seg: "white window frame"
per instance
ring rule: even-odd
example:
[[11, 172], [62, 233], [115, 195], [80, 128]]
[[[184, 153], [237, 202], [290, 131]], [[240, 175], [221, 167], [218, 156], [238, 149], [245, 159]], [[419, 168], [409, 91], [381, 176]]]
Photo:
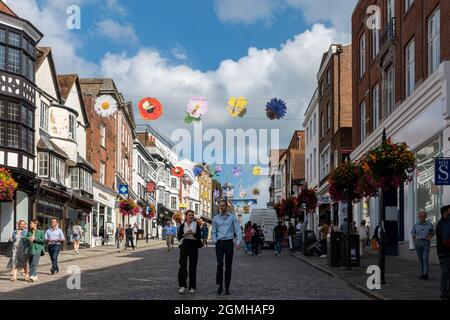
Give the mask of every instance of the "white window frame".
[[406, 80], [406, 96], [408, 97], [414, 92], [415, 88], [415, 41], [414, 39], [410, 41], [410, 43], [406, 46], [405, 53], [405, 61], [406, 65], [405, 68], [406, 76], [405, 74]]
[[327, 147], [322, 153], [320, 157], [320, 180], [323, 180], [330, 172], [330, 147]]
[[49, 177], [49, 154], [45, 152], [39, 152], [38, 155], [38, 176], [41, 177]]
[[105, 141], [106, 131], [106, 127], [102, 124], [100, 124], [100, 143], [101, 147], [105, 147], [106, 146]]
[[69, 139], [76, 141], [76, 117], [74, 115], [70, 114], [69, 115]]
[[332, 111], [331, 102], [328, 102], [327, 107], [327, 130], [331, 128], [332, 118]]
[[387, 13], [388, 23], [390, 22], [392, 18], [395, 18], [395, 0], [387, 0]]
[[373, 130], [377, 129], [379, 127], [380, 123], [380, 87], [378, 83], [372, 90], [372, 104]]
[[360, 105], [360, 142], [362, 143], [366, 138], [366, 126], [367, 122], [366, 111], [366, 104], [364, 100]]
[[42, 102], [41, 101], [40, 124], [40, 128], [46, 131], [47, 133], [49, 130], [49, 107], [46, 103]]
[[359, 66], [359, 73], [360, 77], [363, 77], [366, 71], [366, 33], [364, 33], [359, 40], [359, 57], [360, 61]]
[[375, 59], [378, 54], [380, 50], [380, 36], [379, 38], [380, 30], [378, 29], [373, 29], [372, 32], [372, 58]]
[[405, 0], [405, 13], [408, 11], [414, 2], [414, 0]]
[[428, 57], [429, 75], [433, 74], [438, 68], [440, 64], [440, 7], [438, 7], [428, 19]]
[[104, 161], [100, 161], [99, 179], [99, 182], [104, 185], [105, 183], [105, 177], [106, 167], [106, 163]]
[[391, 65], [388, 69], [386, 73], [386, 78], [387, 76], [386, 82], [387, 86], [386, 87], [386, 108], [387, 116], [388, 116], [394, 111], [395, 103], [395, 70], [394, 65]]

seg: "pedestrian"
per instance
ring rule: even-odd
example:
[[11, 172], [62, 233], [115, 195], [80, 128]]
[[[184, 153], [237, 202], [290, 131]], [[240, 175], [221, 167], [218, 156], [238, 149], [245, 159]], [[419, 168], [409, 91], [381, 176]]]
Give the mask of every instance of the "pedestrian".
[[78, 220], [77, 219], [72, 227], [72, 238], [74, 246], [74, 251], [77, 256], [79, 254], [78, 249], [79, 251], [80, 242], [82, 237], [82, 233], [83, 231], [80, 225], [80, 221]]
[[441, 300], [450, 300], [450, 206], [444, 206], [441, 210], [441, 218], [436, 227], [437, 252], [439, 259], [441, 271]]
[[351, 233], [354, 234], [358, 234], [358, 230], [356, 221], [354, 221], [352, 222]]
[[328, 227], [329, 225], [329, 232], [328, 230], [329, 234], [330, 234], [334, 232], [339, 232], [339, 229], [335, 221], [333, 220], [332, 220], [330, 225], [327, 224]]
[[363, 258], [367, 258], [368, 256], [368, 241], [370, 237], [370, 230], [368, 226], [366, 225], [366, 221], [362, 220], [358, 231], [359, 235], [360, 247], [360, 257]]
[[[225, 259], [225, 294], [230, 295], [229, 287], [230, 288], [232, 269], [232, 265], [234, 250], [234, 245], [238, 251], [239, 250], [242, 239], [241, 227], [235, 215], [228, 206], [228, 201], [222, 198], [219, 202], [219, 209], [220, 213], [213, 218], [212, 227], [212, 237], [216, 247], [217, 264], [216, 283], [218, 286], [218, 294], [223, 293], [223, 289], [224, 257]], [[236, 237], [236, 243], [233, 242]]]
[[48, 243], [48, 252], [51, 258], [52, 266], [50, 271], [52, 275], [59, 272], [58, 260], [58, 256], [61, 248], [61, 244], [65, 241], [65, 237], [61, 229], [59, 228], [57, 219], [53, 218], [50, 223], [50, 227], [46, 231], [45, 235], [45, 239]]
[[32, 219], [30, 223], [30, 228], [28, 233], [29, 251], [29, 266], [30, 272], [29, 281], [34, 282], [38, 281], [37, 274], [37, 270], [39, 263], [40, 257], [44, 255], [45, 236], [43, 231], [38, 228], [40, 222], [36, 219]]
[[[259, 248], [259, 251], [258, 256], [262, 256], [262, 249], [265, 243], [264, 227], [258, 226], [259, 240], [258, 244]], [[283, 228], [283, 234], [285, 230]]]
[[348, 222], [347, 218], [344, 218], [343, 221], [339, 227], [339, 232], [344, 233], [342, 234], [347, 234], [348, 228]]
[[250, 221], [248, 221], [244, 229], [244, 240], [246, 248], [245, 249], [245, 253], [250, 254], [252, 253], [252, 222]]
[[282, 221], [278, 221], [278, 223], [276, 227], [274, 229], [274, 235], [275, 251], [275, 255], [279, 256], [281, 255], [282, 247], [281, 249], [282, 243], [282, 241], [284, 237]]
[[427, 220], [427, 212], [420, 212], [418, 216], [418, 221], [413, 227], [411, 232], [412, 238], [414, 242], [417, 255], [421, 268], [421, 274], [420, 279], [427, 280], [429, 279], [428, 273], [429, 269], [429, 264], [430, 242], [434, 236], [435, 232], [433, 224]]
[[124, 237], [124, 233], [125, 235], [124, 229], [121, 224], [118, 224], [118, 225], [115, 231], [115, 242], [116, 240], [117, 251], [120, 252], [120, 248], [123, 243]]
[[17, 280], [18, 269], [24, 269], [24, 280], [27, 281], [29, 280], [28, 271], [28, 248], [26, 224], [24, 220], [18, 221], [16, 230], [14, 230], [9, 240], [12, 246], [11, 251], [11, 256], [7, 265], [7, 269], [11, 269], [11, 281], [14, 282]]
[[130, 247], [130, 243], [133, 250], [134, 252], [135, 248], [133, 236], [133, 229], [131, 225], [132, 224], [128, 224], [126, 230], [125, 229], [126, 243], [126, 247]]
[[328, 257], [327, 256], [327, 238], [331, 228], [326, 222], [327, 221], [322, 221], [322, 224], [319, 229], [319, 234], [321, 249], [322, 253], [321, 257], [324, 258]]
[[134, 248], [135, 247], [137, 247], [138, 238], [139, 234], [138, 230], [137, 223], [134, 223], [133, 230]]
[[[201, 229], [200, 227], [194, 218], [195, 212], [191, 210], [187, 210], [185, 214], [185, 222], [179, 226], [177, 237], [180, 242], [179, 249], [180, 247], [180, 257], [179, 262], [180, 266], [178, 274], [179, 292], [181, 295], [187, 292], [194, 294], [196, 289], [196, 276], [198, 256], [198, 249], [203, 246], [202, 240]], [[189, 274], [189, 291], [188, 291], [187, 280]], [[189, 273], [188, 270], [188, 259], [189, 261]]]
[[209, 229], [207, 224], [205, 223], [204, 223], [201, 228], [201, 236], [202, 242], [205, 247], [209, 246], [208, 245]]
[[169, 252], [173, 247], [173, 239], [175, 235], [173, 232], [173, 227], [171, 221], [167, 221], [166, 225], [164, 228], [166, 243]]
[[299, 253], [303, 251], [303, 240], [304, 224], [304, 220], [302, 219], [300, 219], [296, 226], [296, 241], [297, 253]]

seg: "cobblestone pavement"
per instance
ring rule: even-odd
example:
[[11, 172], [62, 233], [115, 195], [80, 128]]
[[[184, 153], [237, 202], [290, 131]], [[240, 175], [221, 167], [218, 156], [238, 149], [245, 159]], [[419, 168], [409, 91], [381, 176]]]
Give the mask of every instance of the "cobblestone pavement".
[[[103, 299], [150, 300], [189, 300], [194, 299], [201, 300], [218, 299], [215, 283], [215, 273], [216, 265], [214, 247], [202, 248], [199, 256], [196, 294], [179, 296], [177, 278], [179, 253], [177, 247], [169, 253], [162, 243], [155, 247], [137, 252], [123, 252], [75, 261], [64, 262], [60, 264], [61, 273], [50, 276], [48, 266], [38, 268], [38, 283], [28, 283], [19, 280], [12, 284], [7, 274], [0, 275], [0, 299], [80, 299], [84, 300]], [[313, 299], [369, 299], [366, 295], [348, 286], [344, 282], [332, 278], [291, 256], [285, 251], [281, 257], [274, 256], [271, 251], [263, 251], [263, 256], [255, 257], [244, 255], [242, 251], [235, 252], [230, 296], [220, 296], [221, 299], [267, 300], [278, 299], [306, 300]], [[68, 290], [66, 284], [68, 276], [67, 269], [71, 264], [81, 267], [81, 290]]]

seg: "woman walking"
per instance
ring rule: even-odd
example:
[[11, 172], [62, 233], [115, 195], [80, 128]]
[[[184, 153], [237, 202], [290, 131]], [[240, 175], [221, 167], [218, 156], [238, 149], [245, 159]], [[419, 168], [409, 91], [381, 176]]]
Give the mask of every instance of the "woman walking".
[[79, 254], [78, 249], [79, 251], [80, 242], [82, 237], [82, 233], [83, 231], [80, 225], [80, 221], [78, 220], [77, 219], [72, 227], [73, 242], [74, 246], [74, 251], [77, 256]]
[[33, 219], [30, 223], [30, 229], [28, 235], [29, 249], [30, 257], [29, 255], [30, 274], [29, 281], [33, 282], [37, 281], [37, 270], [40, 258], [44, 253], [45, 236], [44, 231], [37, 228], [39, 223], [37, 219]]
[[260, 236], [258, 227], [256, 223], [255, 222], [252, 226], [251, 234], [252, 238], [252, 255], [255, 256], [255, 255], [258, 256], [259, 254], [259, 250]]
[[204, 223], [201, 228], [201, 236], [203, 245], [206, 247], [208, 246], [208, 243], [209, 229], [206, 223]]
[[188, 271], [187, 264], [189, 258], [189, 293], [195, 293], [196, 287], [196, 273], [198, 257], [198, 248], [202, 247], [201, 234], [201, 229], [194, 218], [195, 211], [189, 210], [185, 212], [186, 217], [186, 221], [179, 226], [177, 237], [180, 242], [179, 249], [180, 247], [180, 258], [179, 262], [180, 266], [178, 276], [178, 280], [180, 288], [179, 293], [182, 294], [186, 293], [187, 289], [187, 283]]
[[7, 268], [12, 270], [11, 278], [10, 280], [14, 282], [17, 280], [17, 276], [18, 270], [23, 268], [24, 272], [24, 280], [27, 281], [29, 280], [28, 271], [28, 249], [27, 234], [26, 225], [25, 221], [21, 220], [17, 224], [17, 229], [13, 231], [10, 241], [12, 241], [12, 254], [7, 266]]
[[244, 232], [244, 240], [246, 248], [245, 249], [245, 253], [247, 254], [251, 254], [252, 252], [252, 222], [250, 221], [248, 221], [245, 227]]

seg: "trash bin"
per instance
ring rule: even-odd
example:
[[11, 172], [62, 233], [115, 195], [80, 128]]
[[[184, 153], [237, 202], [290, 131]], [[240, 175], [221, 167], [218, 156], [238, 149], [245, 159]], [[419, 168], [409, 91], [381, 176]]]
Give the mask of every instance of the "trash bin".
[[340, 232], [332, 232], [329, 237], [327, 244], [327, 261], [329, 266], [332, 267], [340, 267], [341, 265], [341, 250], [342, 245], [344, 242], [344, 234]]
[[[352, 267], [356, 267], [360, 266], [360, 254], [359, 239], [359, 235], [357, 234], [351, 234], [350, 236], [351, 264]], [[345, 256], [346, 258], [346, 244], [345, 246], [346, 241], [345, 240], [347, 235], [343, 235], [343, 237], [341, 245], [341, 265], [344, 266], [346, 265]]]
[[301, 237], [302, 251], [305, 252], [306, 252], [308, 247], [318, 241], [315, 235], [314, 231], [310, 230], [305, 230], [305, 231], [301, 233]]

